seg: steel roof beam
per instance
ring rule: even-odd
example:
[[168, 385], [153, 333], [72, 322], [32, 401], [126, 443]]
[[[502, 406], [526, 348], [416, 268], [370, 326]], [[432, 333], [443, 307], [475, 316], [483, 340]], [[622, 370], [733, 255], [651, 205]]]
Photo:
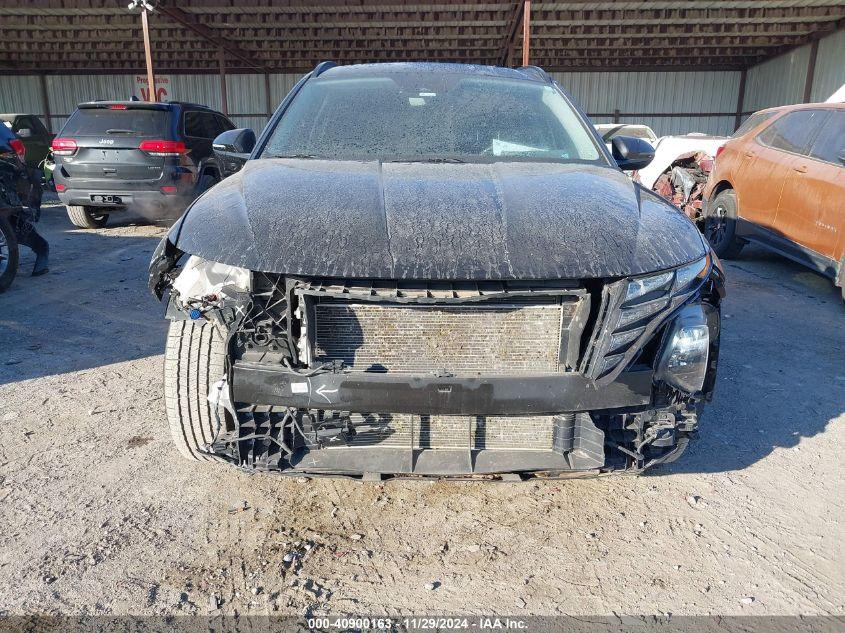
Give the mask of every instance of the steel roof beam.
[[181, 25], [205, 39], [214, 44], [219, 50], [223, 50], [246, 64], [252, 66], [261, 71], [267, 71], [262, 63], [254, 60], [251, 54], [224, 39], [217, 36], [213, 30], [198, 21], [192, 16], [178, 8], [160, 5], [156, 7], [156, 11], [169, 17]]

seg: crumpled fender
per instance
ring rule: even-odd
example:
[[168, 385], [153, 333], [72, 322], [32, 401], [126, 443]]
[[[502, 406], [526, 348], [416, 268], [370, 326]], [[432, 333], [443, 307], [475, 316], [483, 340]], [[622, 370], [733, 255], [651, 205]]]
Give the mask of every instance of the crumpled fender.
[[168, 275], [177, 265], [184, 252], [179, 250], [170, 240], [170, 235], [163, 238], [155, 250], [152, 256], [149, 268], [148, 285], [150, 292], [160, 300], [172, 281]]

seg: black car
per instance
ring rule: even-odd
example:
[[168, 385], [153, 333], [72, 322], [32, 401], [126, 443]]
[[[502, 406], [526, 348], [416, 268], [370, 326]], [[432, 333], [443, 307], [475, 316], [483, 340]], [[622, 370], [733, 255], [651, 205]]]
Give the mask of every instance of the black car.
[[676, 458], [696, 431], [702, 406], [712, 395], [718, 355], [723, 272], [695, 225], [674, 206], [628, 179], [621, 169], [640, 169], [652, 158], [651, 147], [638, 139], [614, 137], [610, 154], [585, 117], [558, 84], [539, 68], [513, 69], [445, 64], [380, 64], [338, 67], [324, 62], [294, 87], [252, 149], [246, 131], [230, 131], [214, 142], [227, 153], [250, 154], [242, 170], [193, 203], [159, 246], [151, 262], [150, 285], [160, 299], [167, 291], [170, 326], [165, 355], [165, 404], [174, 440], [184, 457], [287, 472], [386, 475], [454, 475], [638, 471]]
[[36, 169], [49, 154], [53, 136], [46, 128], [38, 116], [32, 114], [18, 113], [0, 114], [0, 124], [9, 128], [22, 142], [25, 148], [25, 161], [30, 169]]
[[40, 182], [25, 161], [26, 150], [23, 141], [6, 126], [0, 123], [0, 292], [4, 291], [10, 286], [16, 275], [19, 261], [18, 237], [22, 229], [26, 231], [22, 236], [27, 243], [27, 232], [32, 229], [32, 222], [36, 221], [40, 210], [41, 194]]
[[59, 198], [65, 203], [72, 223], [80, 228], [94, 228], [104, 226], [110, 214], [129, 208], [159, 218], [163, 212], [179, 210], [222, 178], [213, 152], [212, 141], [217, 135], [235, 126], [220, 113], [200, 105], [179, 102], [151, 103], [136, 101], [82, 103], [71, 116], [51, 144], [55, 160], [54, 179]]

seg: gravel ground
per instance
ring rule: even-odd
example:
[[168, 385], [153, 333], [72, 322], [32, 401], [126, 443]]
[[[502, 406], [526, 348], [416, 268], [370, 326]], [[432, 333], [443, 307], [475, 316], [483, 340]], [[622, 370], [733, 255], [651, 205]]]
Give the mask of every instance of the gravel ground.
[[24, 253], [21, 274], [0, 304], [0, 613], [147, 614], [264, 613], [681, 614], [841, 614], [845, 611], [843, 451], [845, 435], [845, 308], [829, 281], [773, 255], [749, 247], [740, 261], [730, 264], [720, 373], [715, 402], [706, 410], [701, 435], [681, 461], [645, 476], [520, 483], [397, 481], [382, 484], [330, 479], [302, 481], [183, 461], [169, 443], [162, 396], [163, 309], [146, 292], [146, 266], [163, 228], [134, 223], [127, 215], [101, 231], [73, 231], [60, 205], [47, 209], [41, 227], [52, 246], [52, 272], [43, 278], [29, 278], [32, 254]]

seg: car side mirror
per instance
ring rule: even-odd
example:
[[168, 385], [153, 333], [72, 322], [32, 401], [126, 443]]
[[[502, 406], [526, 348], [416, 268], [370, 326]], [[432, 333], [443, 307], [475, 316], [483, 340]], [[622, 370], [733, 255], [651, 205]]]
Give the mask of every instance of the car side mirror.
[[217, 136], [213, 142], [213, 150], [218, 151], [242, 154], [249, 154], [253, 150], [256, 143], [256, 137], [254, 131], [248, 128], [239, 128], [226, 131]]
[[240, 170], [248, 159], [256, 144], [256, 137], [254, 131], [248, 128], [240, 128], [226, 131], [217, 136], [212, 143], [214, 153], [224, 178]]
[[625, 136], [614, 136], [611, 141], [611, 151], [612, 155], [620, 169], [627, 171], [633, 171], [642, 169], [648, 165], [654, 159], [655, 151], [652, 145], [647, 141], [640, 138]]
[[16, 132], [17, 136], [22, 139], [26, 138], [30, 138], [33, 136], [32, 132], [33, 131], [28, 128], [22, 128]]

